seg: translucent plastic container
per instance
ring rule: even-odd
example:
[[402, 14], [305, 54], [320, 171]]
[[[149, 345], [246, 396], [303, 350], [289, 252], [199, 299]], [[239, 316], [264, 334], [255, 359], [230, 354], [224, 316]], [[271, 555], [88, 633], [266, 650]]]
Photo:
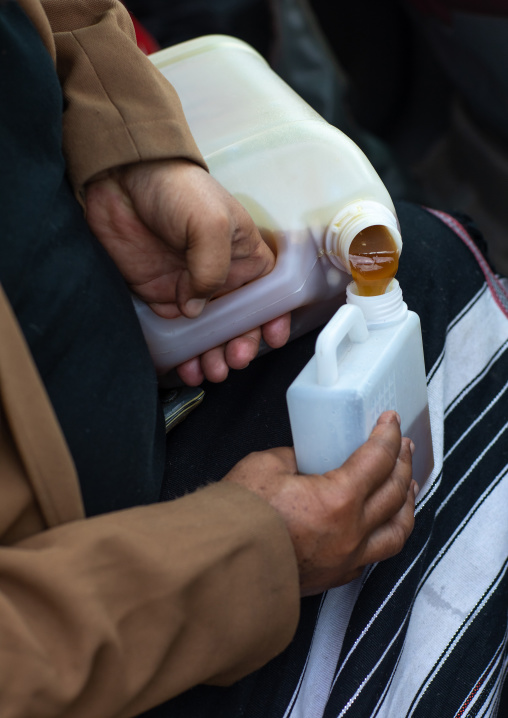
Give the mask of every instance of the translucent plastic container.
[[400, 251], [402, 245], [396, 216], [390, 196], [371, 164], [357, 146], [341, 132], [327, 123], [272, 71], [264, 59], [245, 42], [225, 36], [205, 36], [170, 48], [150, 56], [153, 62], [177, 90], [192, 132], [213, 176], [239, 200], [274, 244], [277, 255], [276, 266], [270, 274], [209, 303], [199, 318], [161, 319], [140, 301], [134, 302], [157, 370], [163, 373], [180, 363], [286, 312], [301, 308], [293, 314], [292, 336], [299, 334], [327, 320], [344, 301], [348, 281], [348, 246], [358, 232], [370, 225], [386, 225]]
[[298, 468], [301, 473], [322, 473], [340, 466], [368, 437], [381, 413], [386, 410], [395, 410], [400, 414], [402, 434], [412, 439], [415, 445], [413, 460], [413, 477], [421, 487], [430, 474], [434, 463], [420, 322], [417, 314], [408, 310], [397, 281], [393, 280], [387, 292], [382, 296], [362, 297], [355, 294], [356, 286], [352, 282], [347, 289], [347, 304], [341, 307], [321, 332], [316, 343], [316, 353], [288, 389], [287, 400]]

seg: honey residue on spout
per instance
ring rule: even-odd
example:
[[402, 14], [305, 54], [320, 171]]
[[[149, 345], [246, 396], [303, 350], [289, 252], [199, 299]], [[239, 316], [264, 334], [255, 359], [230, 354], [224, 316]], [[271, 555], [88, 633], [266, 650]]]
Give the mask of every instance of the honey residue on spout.
[[356, 284], [360, 296], [373, 296], [384, 294], [389, 284], [396, 274], [398, 267], [399, 252], [392, 236], [385, 226], [379, 225], [373, 225], [359, 232], [352, 241], [349, 251], [349, 259], [352, 276]]

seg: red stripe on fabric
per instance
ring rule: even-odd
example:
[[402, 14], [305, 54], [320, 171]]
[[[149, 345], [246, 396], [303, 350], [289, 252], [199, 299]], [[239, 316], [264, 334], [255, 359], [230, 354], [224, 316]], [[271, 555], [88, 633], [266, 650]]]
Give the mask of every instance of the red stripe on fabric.
[[490, 675], [493, 667], [497, 659], [497, 655], [494, 655], [489, 663], [486, 667], [483, 673], [470, 693], [454, 717], [455, 718], [461, 718], [469, 705], [481, 687], [485, 682], [486, 678]]
[[485, 680], [485, 674], [478, 682], [462, 705], [460, 709], [456, 714], [455, 718], [461, 718], [470, 703], [484, 682]]
[[[493, 272], [472, 238], [464, 227], [452, 216], [442, 211], [424, 207], [429, 213], [435, 216], [450, 228], [458, 236], [474, 255], [484, 275], [492, 295], [496, 303], [506, 317], [508, 317], [508, 292]], [[506, 307], [501, 301], [499, 295], [506, 297]]]

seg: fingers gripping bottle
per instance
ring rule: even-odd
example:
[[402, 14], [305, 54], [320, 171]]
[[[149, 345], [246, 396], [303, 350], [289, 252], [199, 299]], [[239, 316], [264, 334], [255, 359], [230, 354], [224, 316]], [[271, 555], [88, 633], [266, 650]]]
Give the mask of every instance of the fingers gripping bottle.
[[374, 296], [360, 296], [354, 281], [347, 287], [347, 304], [341, 307], [318, 336], [315, 354], [288, 389], [287, 400], [298, 468], [301, 473], [322, 473], [339, 467], [368, 437], [381, 413], [386, 410], [395, 410], [400, 414], [402, 434], [412, 439], [415, 445], [413, 460], [413, 477], [421, 487], [433, 470], [433, 456], [430, 421], [420, 323], [418, 316], [406, 307], [398, 281], [393, 279], [385, 294]]
[[356, 236], [368, 227], [382, 227], [390, 234], [400, 254], [401, 242], [396, 215], [389, 194], [368, 160], [358, 147], [341, 132], [327, 123], [272, 71], [264, 59], [246, 43], [226, 36], [208, 36], [189, 41], [152, 55], [152, 61], [174, 86], [180, 97], [191, 130], [213, 176], [246, 208], [277, 255], [275, 267], [271, 273], [228, 294], [212, 300], [198, 318], [161, 319], [148, 306], [136, 300], [135, 305], [156, 367], [161, 374], [184, 361], [287, 312], [292, 311], [292, 337], [296, 336], [326, 321], [344, 301], [346, 286], [350, 280], [349, 247]]

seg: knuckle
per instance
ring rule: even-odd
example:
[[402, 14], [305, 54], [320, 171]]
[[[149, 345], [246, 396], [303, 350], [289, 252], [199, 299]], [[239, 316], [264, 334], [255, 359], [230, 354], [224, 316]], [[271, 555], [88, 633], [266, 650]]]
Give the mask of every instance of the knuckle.
[[402, 508], [408, 499], [408, 492], [411, 485], [412, 473], [410, 469], [403, 467], [397, 462], [396, 466], [389, 480], [391, 501], [393, 501], [393, 506], [399, 509]]
[[194, 270], [192, 277], [192, 283], [195, 291], [204, 296], [210, 296], [216, 291], [221, 288], [227, 277], [227, 269], [217, 266], [211, 264], [207, 265], [203, 264], [203, 266]]
[[218, 205], [210, 214], [207, 219], [209, 230], [216, 236], [222, 237], [223, 236], [231, 240], [232, 228], [231, 217], [227, 207]]
[[394, 445], [393, 441], [391, 441], [382, 436], [371, 436], [370, 440], [373, 444], [378, 454], [378, 460], [383, 460], [387, 466], [393, 468], [397, 462], [398, 452], [398, 447]]
[[252, 452], [249, 456], [254, 464], [259, 470], [261, 472], [271, 473], [279, 469], [284, 459], [274, 450], [266, 450], [264, 451], [260, 451]]
[[358, 555], [361, 550], [363, 543], [359, 535], [349, 534], [351, 535], [346, 536], [341, 539], [340, 548], [340, 553], [345, 556], [354, 557]]
[[395, 553], [399, 553], [404, 546], [409, 536], [409, 532], [404, 529], [403, 527], [399, 527], [394, 533], [394, 547]]
[[[324, 514], [328, 517], [329, 524], [332, 526], [352, 526], [360, 530], [360, 527], [363, 523], [363, 503], [359, 500], [357, 496], [351, 493], [347, 490], [340, 492], [335, 492], [331, 497], [325, 496], [322, 497], [323, 509]], [[356, 541], [356, 535], [348, 532], [345, 536], [345, 541]]]
[[396, 491], [398, 506], [401, 507], [406, 503], [408, 496], [408, 486], [405, 481], [401, 479], [396, 482]]
[[413, 514], [408, 512], [408, 515], [402, 520], [394, 525], [394, 543], [397, 553], [402, 549], [412, 532], [414, 525], [414, 518]]
[[386, 553], [386, 557], [391, 557], [397, 555], [403, 548], [408, 538], [405, 533], [401, 528], [392, 527], [392, 529], [388, 546], [389, 547]]

